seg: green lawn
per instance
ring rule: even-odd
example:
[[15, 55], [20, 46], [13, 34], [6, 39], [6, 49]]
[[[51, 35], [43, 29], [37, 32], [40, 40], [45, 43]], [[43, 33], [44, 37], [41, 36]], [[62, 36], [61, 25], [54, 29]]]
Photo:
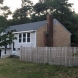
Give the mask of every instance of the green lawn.
[[0, 59], [0, 78], [78, 78], [78, 67], [71, 67], [57, 66], [45, 64], [39, 64], [33, 63], [23, 62], [21, 61], [17, 58], [8, 58], [6, 59]]

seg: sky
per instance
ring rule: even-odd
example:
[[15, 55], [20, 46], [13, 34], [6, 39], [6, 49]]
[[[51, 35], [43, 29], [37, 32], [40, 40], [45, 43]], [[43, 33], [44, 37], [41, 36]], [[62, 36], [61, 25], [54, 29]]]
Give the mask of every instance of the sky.
[[[5, 5], [9, 6], [12, 12], [16, 11], [14, 10], [21, 7], [21, 0], [5, 0], [4, 5]], [[74, 4], [73, 7], [73, 8], [77, 14], [78, 12], [78, 0], [69, 0], [69, 2]], [[33, 1], [34, 4], [38, 2], [38, 0], [30, 0]]]

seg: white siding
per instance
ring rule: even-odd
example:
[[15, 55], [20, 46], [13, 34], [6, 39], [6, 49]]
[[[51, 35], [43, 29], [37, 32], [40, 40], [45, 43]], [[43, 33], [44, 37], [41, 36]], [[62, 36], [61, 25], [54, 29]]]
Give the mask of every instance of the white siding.
[[12, 42], [16, 43], [14, 44], [14, 48], [16, 48], [15, 52], [14, 50], [13, 52], [13, 44], [9, 45], [7, 45], [8, 48], [12, 48], [11, 49], [7, 49], [6, 51], [6, 55], [5, 52], [5, 51], [6, 50], [2, 49], [1, 54], [1, 58], [5, 58], [9, 56], [10, 55], [15, 55], [20, 56], [20, 49], [21, 45], [23, 47], [36, 47], [36, 32], [31, 32], [30, 35], [30, 42], [28, 44], [27, 42], [23, 43], [24, 42], [20, 43], [19, 42], [19, 33], [15, 33], [17, 34], [14, 33], [15, 38], [16, 37], [18, 38]]
[[15, 48], [20, 48], [21, 46], [26, 47], [36, 47], [36, 36], [35, 38], [36, 34], [35, 36], [36, 32], [32, 32], [34, 33], [30, 33], [30, 42], [28, 43], [24, 42], [26, 43], [21, 42], [23, 43], [19, 43], [19, 34], [15, 34], [15, 37], [17, 37], [17, 40], [14, 40], [15, 44]]
[[5, 53], [5, 49], [1, 49], [1, 58], [5, 58], [11, 55], [12, 55], [12, 53], [11, 49], [7, 49], [6, 51], [6, 55]]
[[18, 33], [13, 36], [17, 37], [16, 41], [15, 39], [14, 41], [15, 45], [14, 46], [16, 49], [16, 51], [13, 51], [13, 45], [11, 46], [12, 48], [12, 55], [15, 55], [20, 56], [20, 49], [21, 45], [23, 47], [36, 47], [36, 32], [31, 32], [30, 35], [30, 42], [28, 43], [26, 42], [22, 43], [24, 42], [19, 43], [19, 34]]

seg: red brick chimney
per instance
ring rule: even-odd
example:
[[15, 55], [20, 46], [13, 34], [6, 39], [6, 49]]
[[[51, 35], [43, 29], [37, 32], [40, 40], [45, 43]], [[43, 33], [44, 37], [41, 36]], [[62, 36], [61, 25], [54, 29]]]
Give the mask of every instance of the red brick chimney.
[[48, 14], [47, 15], [47, 34], [48, 32], [47, 37], [47, 46], [49, 47], [53, 47], [53, 19], [52, 15]]

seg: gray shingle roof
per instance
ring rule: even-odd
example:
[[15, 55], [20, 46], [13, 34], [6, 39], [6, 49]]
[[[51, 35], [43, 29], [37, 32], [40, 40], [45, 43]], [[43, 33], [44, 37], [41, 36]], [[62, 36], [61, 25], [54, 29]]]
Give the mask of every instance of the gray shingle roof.
[[10, 28], [6, 29], [6, 32], [12, 30], [14, 30], [14, 28], [17, 32], [22, 31], [35, 30], [36, 30], [41, 27], [45, 25], [46, 24], [46, 20], [44, 21], [35, 22], [31, 23], [23, 24], [18, 25], [10, 26]]
[[[36, 30], [41, 27], [45, 25], [46, 25], [47, 21], [48, 20], [44, 20], [44, 21], [35, 22], [31, 23], [23, 24], [10, 26], [10, 28], [6, 29], [6, 32], [13, 30], [14, 30], [18, 31], [16, 32], [23, 31]], [[58, 22], [62, 25], [60, 26], [63, 26], [65, 30], [71, 34], [59, 21], [55, 19], [53, 19], [53, 24], [56, 24], [54, 23]]]

